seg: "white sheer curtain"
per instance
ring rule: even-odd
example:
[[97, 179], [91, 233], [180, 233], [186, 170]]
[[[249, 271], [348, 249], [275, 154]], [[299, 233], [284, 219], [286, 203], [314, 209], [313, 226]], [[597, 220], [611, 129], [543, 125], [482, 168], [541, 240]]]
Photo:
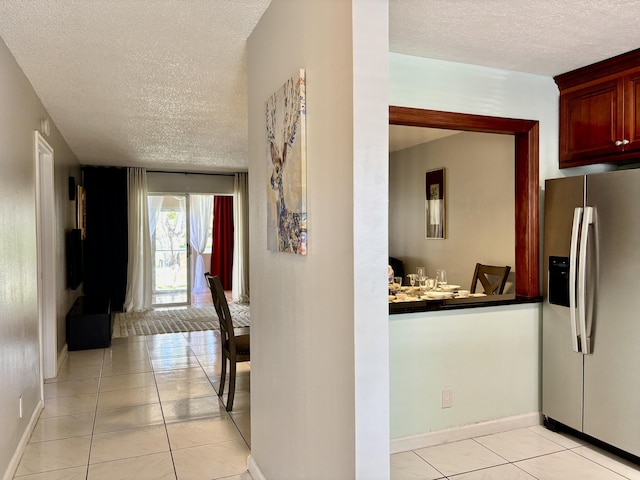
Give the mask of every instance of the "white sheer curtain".
[[204, 260], [202, 256], [206, 246], [208, 230], [212, 222], [213, 206], [213, 195], [189, 195], [190, 223], [190, 244], [196, 252], [196, 256], [194, 272], [192, 283], [192, 293], [202, 293], [207, 291], [207, 286], [204, 277]]
[[149, 228], [148, 201], [148, 194], [146, 172], [145, 168], [128, 168], [128, 251], [127, 284], [124, 307], [127, 312], [151, 310], [152, 294], [151, 249]]
[[232, 285], [232, 296], [234, 301], [241, 303], [249, 303], [250, 299], [249, 280], [249, 220], [248, 207], [249, 203], [248, 190], [248, 173], [236, 173], [234, 180], [234, 200], [233, 204], [234, 214], [234, 243]]
[[164, 199], [164, 195], [149, 195], [148, 198], [149, 225], [149, 234], [151, 239], [154, 237], [158, 218]]

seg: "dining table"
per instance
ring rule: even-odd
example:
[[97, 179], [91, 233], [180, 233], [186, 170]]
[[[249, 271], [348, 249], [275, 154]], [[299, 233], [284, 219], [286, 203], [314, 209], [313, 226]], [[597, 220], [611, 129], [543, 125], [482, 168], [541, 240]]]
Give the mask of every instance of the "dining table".
[[440, 301], [448, 299], [461, 298], [477, 298], [487, 296], [483, 293], [470, 293], [469, 290], [463, 289], [461, 285], [453, 284], [447, 284], [439, 285], [433, 289], [428, 289], [421, 286], [402, 286], [398, 284], [390, 284], [389, 289], [389, 303], [400, 303], [422, 301]]

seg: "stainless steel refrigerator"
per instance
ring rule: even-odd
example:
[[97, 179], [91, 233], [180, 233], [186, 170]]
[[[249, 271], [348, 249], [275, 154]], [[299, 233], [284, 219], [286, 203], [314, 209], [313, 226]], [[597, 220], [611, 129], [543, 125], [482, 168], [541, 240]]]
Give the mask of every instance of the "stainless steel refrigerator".
[[640, 170], [627, 170], [550, 180], [546, 181], [544, 217], [544, 294], [542, 342], [542, 412], [550, 424], [558, 422], [634, 455], [640, 456]]

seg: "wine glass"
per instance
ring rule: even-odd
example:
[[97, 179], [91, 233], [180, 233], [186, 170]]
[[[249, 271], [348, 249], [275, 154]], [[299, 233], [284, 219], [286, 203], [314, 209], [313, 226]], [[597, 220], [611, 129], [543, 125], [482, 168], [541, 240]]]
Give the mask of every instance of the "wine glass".
[[444, 269], [439, 269], [436, 271], [436, 275], [437, 285], [439, 287], [445, 286], [447, 283], [447, 279], [446, 270]]
[[436, 278], [426, 278], [426, 288], [428, 291], [432, 291], [436, 288], [437, 284], [437, 282]]
[[425, 267], [420, 266], [416, 268], [416, 273], [418, 276], [418, 278], [426, 276], [426, 271]]
[[417, 274], [409, 274], [406, 276], [410, 279], [409, 280], [411, 287], [415, 287], [416, 277], [417, 279]]

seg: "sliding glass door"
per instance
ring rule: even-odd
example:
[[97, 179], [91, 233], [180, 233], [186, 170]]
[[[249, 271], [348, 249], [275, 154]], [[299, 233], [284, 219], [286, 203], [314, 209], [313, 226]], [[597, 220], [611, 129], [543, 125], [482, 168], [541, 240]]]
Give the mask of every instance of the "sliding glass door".
[[150, 232], [152, 248], [152, 289], [153, 295], [152, 302], [153, 306], [188, 304], [190, 297], [189, 224], [187, 195], [172, 194], [170, 195], [149, 195], [149, 206]]
[[211, 299], [204, 277], [204, 272], [210, 271], [212, 244], [213, 195], [181, 194], [148, 194], [150, 233], [152, 248], [152, 306], [210, 303]]

